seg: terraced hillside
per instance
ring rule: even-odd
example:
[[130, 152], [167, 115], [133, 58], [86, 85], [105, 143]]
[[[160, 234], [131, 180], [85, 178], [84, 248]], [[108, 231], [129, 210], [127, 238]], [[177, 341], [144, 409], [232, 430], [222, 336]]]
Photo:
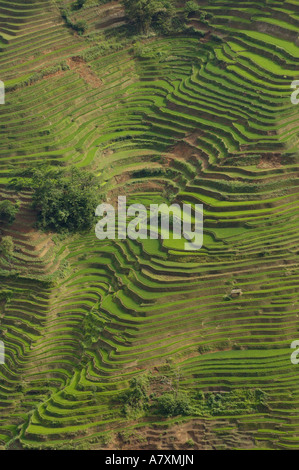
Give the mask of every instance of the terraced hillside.
[[[20, 210], [14, 223], [1, 225], [1, 236], [12, 235], [15, 246], [13, 261], [1, 257], [0, 336], [6, 347], [6, 363], [0, 366], [0, 445], [9, 448], [68, 448], [233, 449], [256, 448], [296, 449], [299, 445], [299, 404], [298, 367], [290, 362], [290, 343], [298, 338], [299, 222], [299, 141], [298, 106], [291, 105], [291, 82], [299, 78], [299, 1], [198, 1], [199, 11], [189, 14], [185, 31], [164, 37], [132, 38], [127, 31], [123, 7], [116, 1], [97, 6], [93, 1], [72, 14], [72, 21], [85, 21], [89, 27], [82, 36], [66, 25], [56, 1], [0, 0], [0, 78], [6, 84], [6, 104], [0, 107], [0, 180], [1, 200], [20, 201]], [[184, 252], [182, 240], [98, 240], [93, 233], [64, 237], [36, 231], [30, 191], [15, 192], [6, 186], [14, 171], [30, 163], [46, 162], [87, 168], [99, 176], [107, 202], [114, 202], [117, 196], [126, 194], [128, 203], [188, 202], [204, 204], [204, 246], [200, 251]], [[172, 388], [169, 377], [174, 369], [179, 387], [202, 412], [166, 417], [150, 409], [137, 416], [124, 416], [122, 399], [131, 379], [150, 375], [149, 402]], [[267, 395], [265, 406], [253, 405], [248, 397], [255, 393]], [[229, 297], [233, 288], [242, 289], [242, 297]], [[225, 396], [231, 397], [232, 408], [222, 404]]]

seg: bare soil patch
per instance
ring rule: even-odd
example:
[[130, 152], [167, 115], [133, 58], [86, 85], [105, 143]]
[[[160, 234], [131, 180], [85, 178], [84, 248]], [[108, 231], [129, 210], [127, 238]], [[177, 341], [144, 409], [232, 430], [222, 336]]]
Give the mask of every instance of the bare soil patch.
[[276, 168], [280, 168], [282, 167], [281, 162], [281, 155], [279, 154], [268, 154], [261, 156], [261, 158], [259, 163], [257, 166], [258, 168], [267, 169]]
[[84, 59], [78, 56], [74, 56], [67, 59], [67, 63], [71, 70], [73, 70], [80, 75], [81, 78], [92, 87], [95, 88], [102, 86], [102, 82], [97, 75], [93, 72], [91, 68], [84, 60]]

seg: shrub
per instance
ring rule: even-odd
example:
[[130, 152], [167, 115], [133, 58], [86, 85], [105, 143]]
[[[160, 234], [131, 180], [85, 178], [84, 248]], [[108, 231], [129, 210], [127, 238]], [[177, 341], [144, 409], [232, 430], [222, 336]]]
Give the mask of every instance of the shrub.
[[72, 23], [72, 28], [79, 33], [82, 34], [86, 32], [88, 27], [87, 22], [83, 20], [79, 20], [78, 22], [74, 23]]
[[122, 411], [126, 417], [136, 417], [139, 415], [143, 414], [144, 411], [148, 409], [148, 405], [149, 399], [147, 394], [149, 382], [148, 377], [144, 375], [132, 379], [129, 383], [130, 387], [127, 391], [122, 394], [120, 398], [124, 405]]
[[65, 61], [62, 61], [62, 62], [52, 66], [46, 68], [34, 73], [24, 80], [22, 80], [17, 83], [13, 85], [8, 85], [7, 89], [10, 91], [13, 91], [17, 89], [22, 88], [29, 85], [34, 83], [40, 80], [44, 77], [55, 73], [61, 71], [69, 70], [69, 67]]
[[195, 443], [191, 437], [190, 440], [189, 438], [186, 442], [186, 445], [190, 447], [194, 447], [195, 445]]
[[191, 14], [192, 13], [197, 13], [195, 12], [199, 11], [199, 6], [195, 1], [191, 0], [185, 4], [184, 11], [187, 16]]
[[5, 290], [1, 290], [0, 293], [0, 302], [2, 301], [6, 302], [10, 302], [14, 296], [15, 292], [13, 290], [7, 289]]
[[105, 322], [93, 308], [88, 314], [84, 317], [83, 324], [84, 339], [82, 344], [84, 348], [88, 348], [92, 346], [92, 344], [98, 342], [100, 334], [103, 330], [105, 326]]
[[205, 415], [216, 416], [235, 415], [241, 413], [252, 413], [258, 411], [266, 411], [269, 409], [268, 404], [268, 397], [266, 393], [260, 389], [254, 390], [237, 389], [229, 392], [221, 392], [217, 393], [209, 392], [205, 394], [199, 391], [198, 398], [201, 412]]
[[68, 170], [60, 168], [58, 169], [48, 167], [44, 165], [40, 165], [35, 167], [30, 167], [16, 175], [11, 182], [11, 186], [20, 187], [26, 187], [34, 191], [33, 198], [33, 207], [37, 211], [38, 221], [38, 227], [44, 230], [50, 230], [61, 233], [66, 232], [80, 232], [90, 230], [94, 222], [94, 213], [100, 199], [99, 192], [99, 183], [97, 179], [91, 172], [74, 168]]
[[87, 230], [91, 229], [94, 219], [94, 213], [98, 200], [98, 196], [96, 192], [99, 188], [95, 177], [90, 172], [72, 169], [70, 174], [53, 173], [47, 173], [45, 178], [35, 190], [35, 193], [33, 198], [34, 206], [38, 211], [40, 227], [44, 229], [53, 229], [58, 232], [66, 230], [72, 232]]
[[0, 219], [8, 222], [11, 223], [15, 220], [15, 217], [19, 209], [19, 205], [20, 204], [16, 203], [15, 204], [8, 200], [3, 200], [5, 201], [0, 202]]
[[0, 252], [2, 252], [5, 257], [10, 258], [13, 256], [14, 248], [14, 244], [13, 240], [11, 236], [4, 236], [1, 241], [0, 246]]
[[148, 34], [149, 30], [151, 26], [164, 30], [169, 30], [174, 13], [174, 8], [172, 2], [169, 0], [123, 0], [125, 11], [130, 23], [137, 27], [141, 33]]
[[188, 415], [192, 414], [192, 410], [190, 405], [190, 401], [187, 395], [183, 393], [178, 394], [177, 397], [174, 393], [165, 393], [158, 398], [158, 412], [163, 415], [170, 416], [184, 415]]
[[83, 8], [84, 4], [85, 6], [86, 0], [76, 0], [72, 5], [72, 9], [74, 10], [78, 10], [82, 8]]

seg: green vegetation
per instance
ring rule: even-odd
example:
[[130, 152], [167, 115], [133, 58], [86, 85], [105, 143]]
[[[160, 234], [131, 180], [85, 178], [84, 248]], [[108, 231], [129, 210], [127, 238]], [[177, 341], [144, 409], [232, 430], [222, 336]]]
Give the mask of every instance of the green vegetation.
[[123, 403], [124, 403], [122, 411], [127, 418], [136, 418], [143, 415], [149, 406], [148, 389], [149, 384], [149, 380], [147, 376], [140, 376], [130, 380], [130, 388], [125, 392], [124, 392], [120, 398]]
[[100, 335], [103, 330], [105, 325], [105, 321], [100, 317], [96, 309], [92, 309], [85, 317], [83, 323], [84, 338], [83, 345], [84, 348], [89, 348], [95, 343], [99, 342]]
[[85, 5], [86, 1], [87, 0], [76, 0], [72, 5], [72, 9], [75, 10], [79, 10]]
[[59, 168], [55, 170], [41, 164], [41, 166], [31, 167], [19, 173], [11, 182], [11, 187], [27, 187], [33, 190], [33, 207], [37, 211], [39, 228], [46, 230], [52, 230], [58, 232], [68, 232], [87, 231], [91, 229], [94, 223], [94, 212], [101, 198], [99, 182], [95, 176], [89, 171], [79, 171], [76, 167], [69, 170]]
[[15, 219], [17, 212], [18, 214], [19, 207], [18, 203], [12, 203], [12, 202], [8, 200], [4, 200], [0, 202], [0, 220], [5, 221], [9, 222], [7, 223], [12, 223]]
[[182, 393], [177, 394], [171, 393], [166, 393], [161, 396], [157, 399], [158, 405], [158, 411], [161, 415], [172, 416], [183, 415], [183, 416], [195, 414], [192, 410], [191, 403], [189, 398], [186, 394]]
[[187, 17], [191, 14], [195, 13], [199, 11], [199, 6], [195, 1], [191, 0], [190, 0], [186, 2], [184, 9], [187, 16]]
[[86, 22], [83, 20], [73, 21], [70, 16], [70, 11], [69, 13], [68, 9], [62, 9], [61, 11], [61, 15], [63, 19], [64, 19], [67, 26], [80, 34], [84, 34], [87, 30], [88, 26]]
[[0, 290], [0, 302], [2, 301], [6, 302], [10, 302], [13, 298], [15, 294], [16, 293], [12, 290], [7, 289], [5, 290], [1, 289], [3, 290]]
[[231, 392], [214, 393], [212, 392], [204, 394], [200, 392], [198, 397], [199, 403], [200, 414], [212, 416], [221, 416], [236, 415], [245, 413], [264, 412], [269, 410], [267, 394], [261, 390], [246, 390], [238, 389]]
[[144, 34], [148, 34], [150, 27], [156, 28], [164, 32], [164, 33], [170, 31], [172, 27], [172, 22], [175, 12], [174, 4], [172, 0], [123, 0], [126, 14], [129, 20], [138, 30]]
[[0, 251], [3, 255], [4, 256], [9, 259], [13, 256], [14, 250], [14, 244], [13, 240], [11, 236], [3, 236], [0, 243]]

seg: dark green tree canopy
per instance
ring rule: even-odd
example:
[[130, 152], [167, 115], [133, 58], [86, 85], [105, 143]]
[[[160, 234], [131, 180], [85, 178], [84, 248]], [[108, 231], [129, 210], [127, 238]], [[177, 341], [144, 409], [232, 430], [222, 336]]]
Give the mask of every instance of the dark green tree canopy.
[[14, 248], [14, 244], [13, 240], [11, 236], [4, 236], [1, 241], [0, 244], [0, 253], [2, 253], [5, 257], [9, 258], [13, 256]]
[[140, 32], [147, 34], [151, 26], [166, 30], [170, 27], [171, 20], [175, 11], [173, 4], [171, 0], [123, 0], [126, 14], [130, 22], [135, 25]]
[[52, 230], [58, 232], [73, 232], [90, 230], [93, 226], [95, 210], [101, 198], [98, 178], [90, 172], [85, 170], [74, 168], [69, 169], [61, 168], [54, 168], [43, 166], [33, 168], [29, 168], [20, 173], [17, 177], [12, 180], [11, 185], [17, 187], [28, 187], [34, 191], [33, 196], [33, 207], [37, 210], [39, 228], [46, 230]]
[[4, 200], [0, 202], [0, 220], [7, 221], [8, 223], [12, 223], [15, 219], [15, 217], [19, 209], [19, 205], [18, 203], [14, 203], [8, 200]]

